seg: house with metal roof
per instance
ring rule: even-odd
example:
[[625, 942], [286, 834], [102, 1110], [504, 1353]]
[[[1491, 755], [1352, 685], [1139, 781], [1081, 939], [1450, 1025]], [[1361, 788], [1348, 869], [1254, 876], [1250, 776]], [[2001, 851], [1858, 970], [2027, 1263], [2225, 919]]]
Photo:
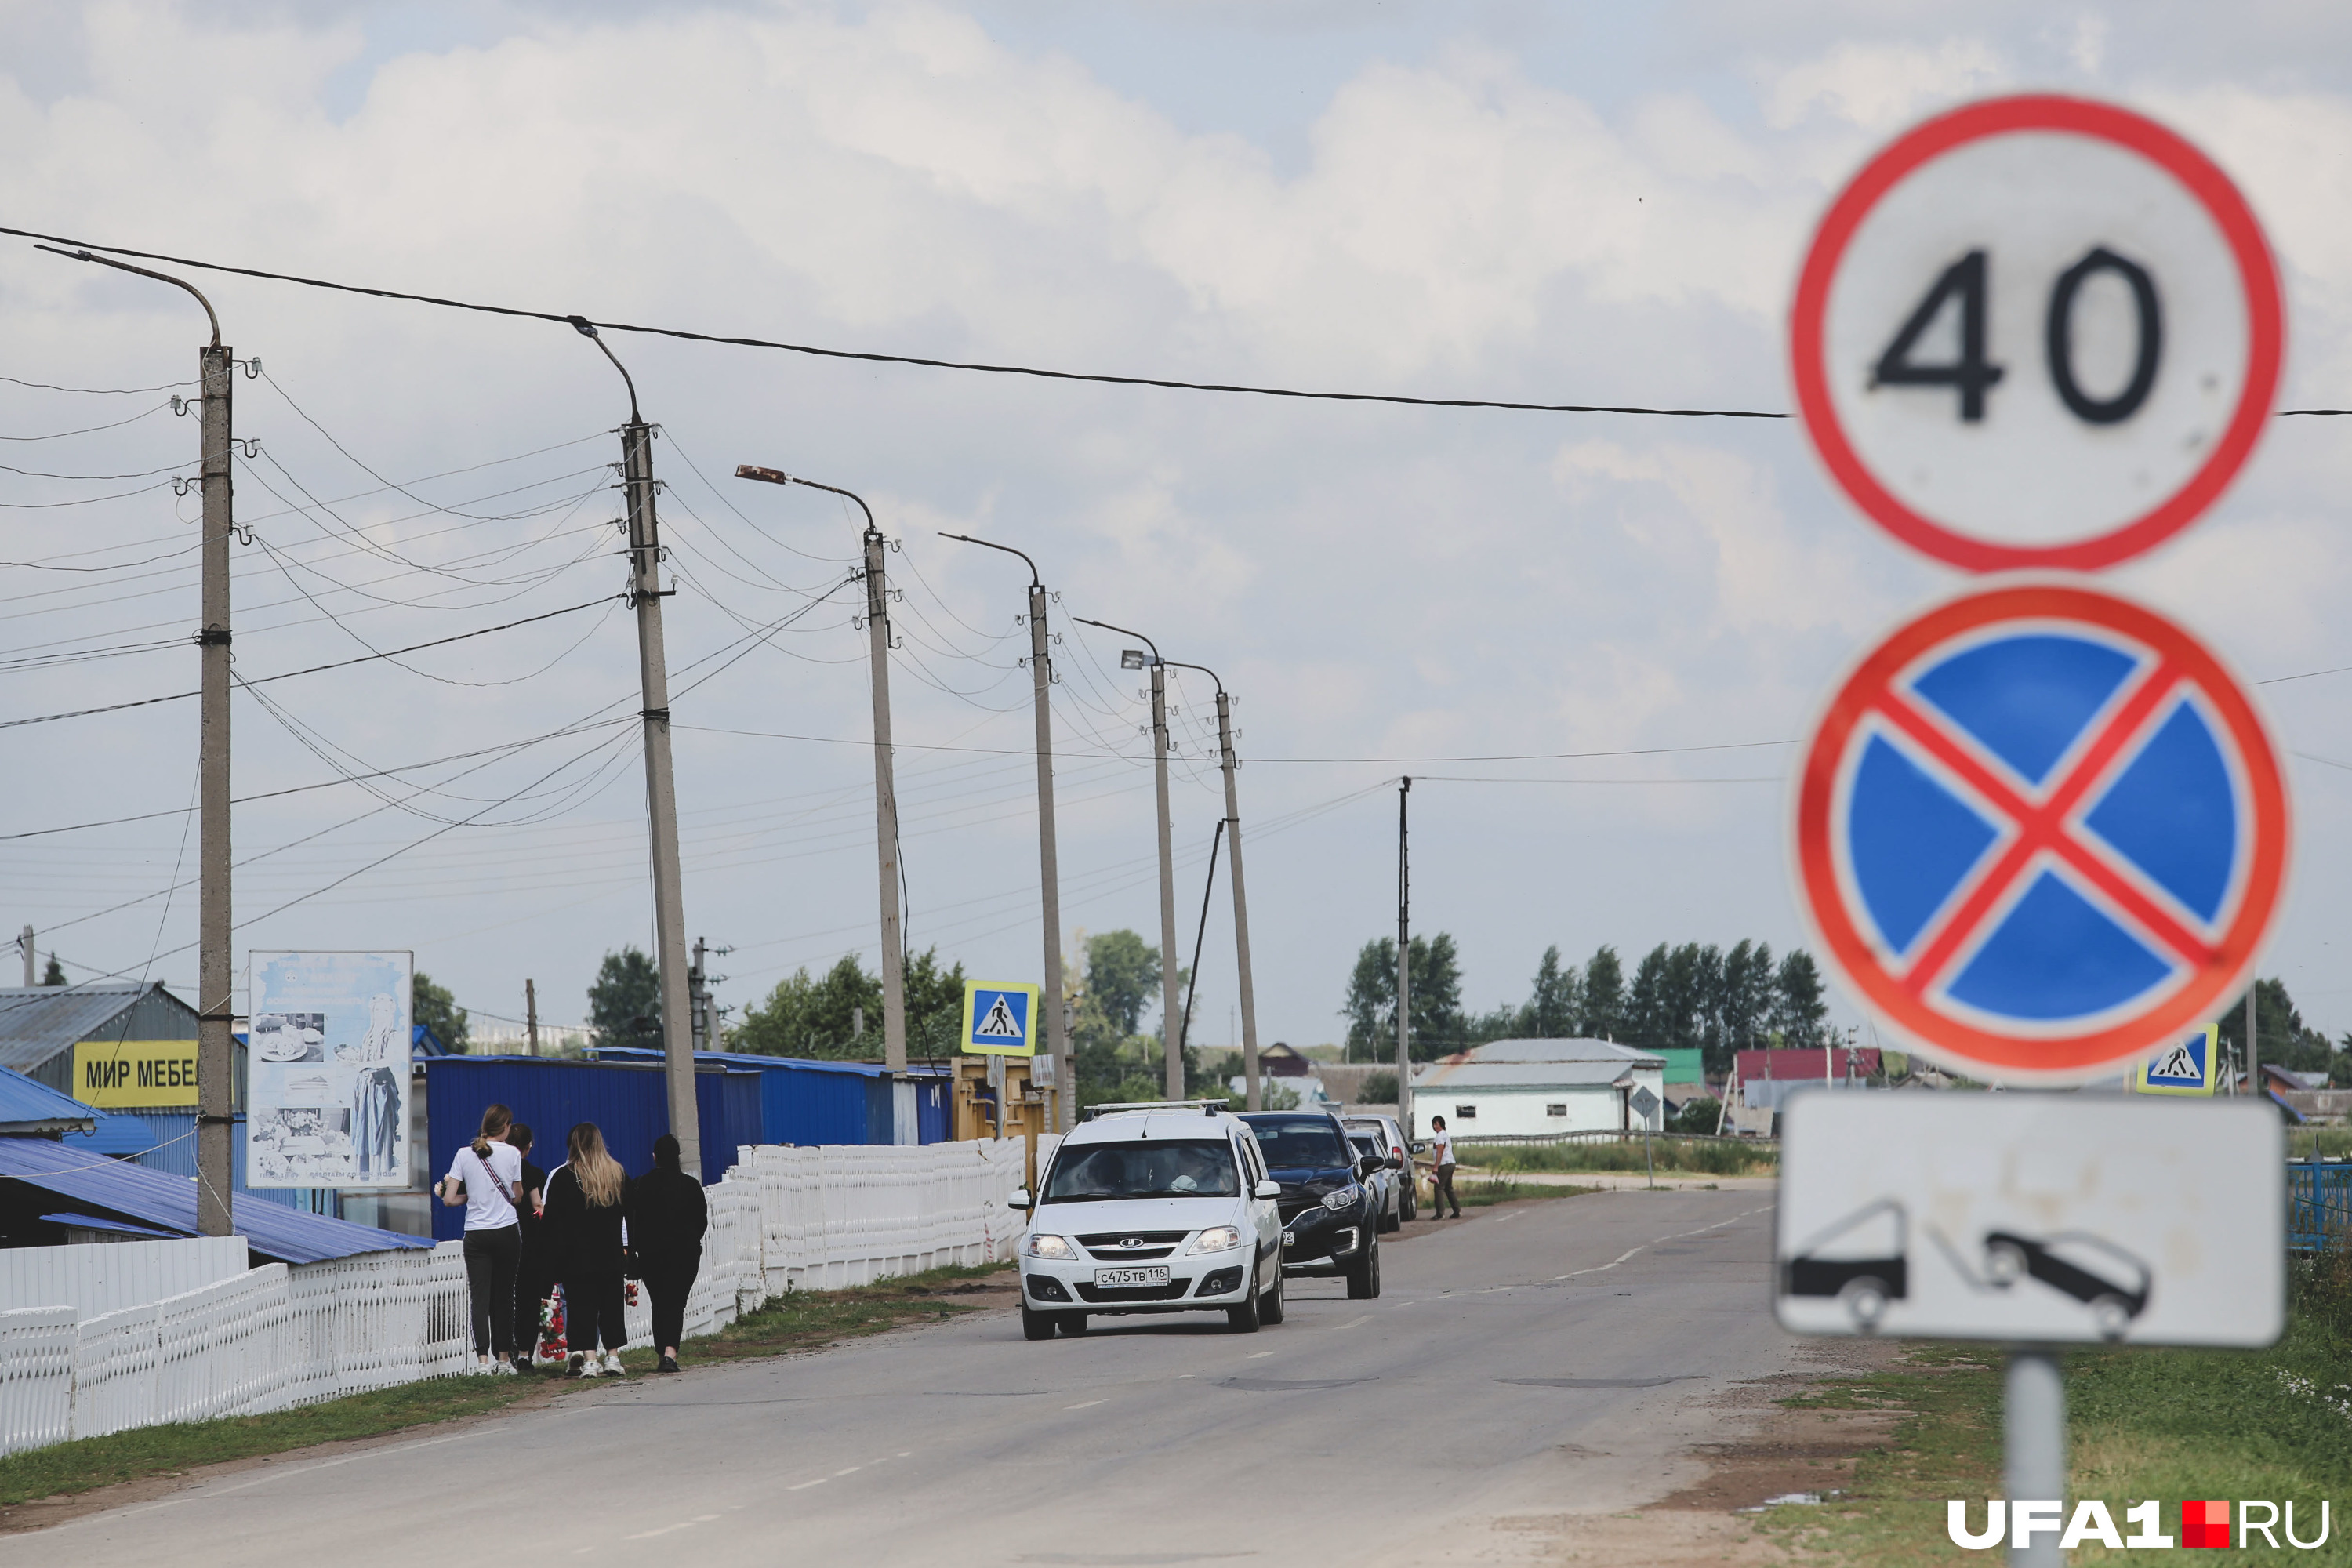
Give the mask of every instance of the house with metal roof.
[[1501, 1039], [1416, 1068], [1413, 1077], [1415, 1120], [1425, 1125], [1429, 1116], [1443, 1115], [1456, 1137], [1536, 1136], [1588, 1131], [1640, 1130], [1644, 1123], [1631, 1103], [1636, 1091], [1645, 1088], [1659, 1104], [1647, 1120], [1653, 1129], [1662, 1125], [1665, 1060], [1661, 1055], [1602, 1039]]

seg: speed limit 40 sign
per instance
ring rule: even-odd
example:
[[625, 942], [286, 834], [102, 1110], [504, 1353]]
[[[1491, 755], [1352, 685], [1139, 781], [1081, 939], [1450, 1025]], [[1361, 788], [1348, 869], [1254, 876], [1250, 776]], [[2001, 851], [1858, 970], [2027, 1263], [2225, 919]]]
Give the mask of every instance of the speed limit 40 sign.
[[2253, 214], [2229, 178], [2195, 147], [2149, 119], [2110, 105], [2056, 96], [2022, 96], [1975, 103], [1923, 124], [1874, 157], [1833, 203], [1804, 262], [1791, 319], [1791, 357], [1801, 417], [1833, 479], [1869, 516], [1906, 542], [1962, 569], [2098, 569], [2140, 552], [2179, 531], [2215, 500], [2251, 453], [2269, 414], [2282, 367], [2284, 328], [2276, 267]]

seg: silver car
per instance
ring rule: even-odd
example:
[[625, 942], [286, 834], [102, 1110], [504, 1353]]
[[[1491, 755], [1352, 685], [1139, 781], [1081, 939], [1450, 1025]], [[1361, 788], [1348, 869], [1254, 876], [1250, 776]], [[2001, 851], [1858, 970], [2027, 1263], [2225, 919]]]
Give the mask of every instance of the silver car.
[[1379, 1229], [1383, 1232], [1396, 1231], [1403, 1222], [1416, 1217], [1415, 1190], [1410, 1160], [1400, 1128], [1391, 1117], [1344, 1117], [1343, 1127], [1359, 1153], [1381, 1159], [1381, 1166], [1362, 1178], [1364, 1184], [1374, 1188], [1379, 1195]]

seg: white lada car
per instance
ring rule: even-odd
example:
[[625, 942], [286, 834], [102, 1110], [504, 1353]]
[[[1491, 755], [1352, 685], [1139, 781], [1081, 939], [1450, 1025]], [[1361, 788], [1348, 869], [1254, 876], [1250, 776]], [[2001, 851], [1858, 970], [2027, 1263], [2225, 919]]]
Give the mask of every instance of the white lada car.
[[1255, 1138], [1245, 1124], [1216, 1105], [1178, 1104], [1100, 1109], [1061, 1142], [1034, 1194], [1017, 1192], [1013, 1205], [1032, 1211], [1019, 1250], [1024, 1335], [1032, 1340], [1084, 1332], [1089, 1315], [1222, 1310], [1235, 1331], [1248, 1332], [1283, 1319], [1282, 1267], [1283, 1229], [1277, 1210], [1278, 1184], [1269, 1179]]

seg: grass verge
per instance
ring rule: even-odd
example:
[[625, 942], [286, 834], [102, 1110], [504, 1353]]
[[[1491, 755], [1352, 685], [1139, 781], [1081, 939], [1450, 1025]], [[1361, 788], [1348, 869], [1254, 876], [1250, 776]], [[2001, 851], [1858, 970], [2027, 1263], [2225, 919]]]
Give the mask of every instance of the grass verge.
[[[1547, 1144], [1463, 1144], [1460, 1155], [1482, 1170], [1507, 1173], [1643, 1172], [1645, 1167], [1642, 1141], [1612, 1139]], [[1746, 1142], [1654, 1139], [1652, 1155], [1655, 1170], [1719, 1175], [1769, 1173], [1777, 1170], [1777, 1148]]]
[[[2124, 1533], [2123, 1509], [2153, 1497], [2162, 1502], [2160, 1529], [2179, 1539], [2180, 1499], [2296, 1500], [2296, 1529], [2306, 1540], [2317, 1532], [2317, 1503], [2329, 1499], [2340, 1514], [2352, 1489], [2352, 1247], [2295, 1267], [2290, 1327], [2278, 1344], [2261, 1352], [2126, 1349], [2074, 1352], [2066, 1359], [2071, 1497], [2105, 1500]], [[1906, 1413], [1885, 1448], [1862, 1458], [1849, 1493], [1821, 1507], [1781, 1507], [1766, 1515], [1760, 1528], [1802, 1553], [1837, 1562], [1895, 1565], [1986, 1561], [1948, 1541], [1945, 1500], [2000, 1496], [2001, 1359], [1988, 1348], [1919, 1344], [1895, 1371], [1823, 1385], [1784, 1403], [1798, 1408], [1895, 1408]], [[2326, 1546], [2294, 1557], [2298, 1563], [2352, 1564], [2352, 1521], [2334, 1517]], [[2077, 1565], [2121, 1560], [2127, 1554], [2088, 1543], [2071, 1554]], [[2275, 1558], [2256, 1536], [2252, 1547], [2205, 1561], [2219, 1564]]]
[[[547, 1397], [601, 1384], [541, 1375], [516, 1378], [441, 1377], [270, 1414], [147, 1427], [26, 1451], [0, 1458], [0, 1508], [151, 1477], [180, 1474], [195, 1466], [268, 1456], [320, 1444], [377, 1436], [414, 1427], [491, 1414], [527, 1399]], [[688, 1364], [788, 1353], [915, 1322], [941, 1321], [979, 1308], [956, 1297], [1010, 1264], [972, 1268], [947, 1268], [847, 1290], [793, 1293], [709, 1336], [693, 1340], [681, 1349]], [[623, 1358], [634, 1372], [648, 1371], [656, 1360], [651, 1352], [631, 1352]]]
[[2352, 1127], [2291, 1127], [2286, 1130], [2289, 1157], [2299, 1159], [2316, 1157], [2336, 1159], [2352, 1157]]

